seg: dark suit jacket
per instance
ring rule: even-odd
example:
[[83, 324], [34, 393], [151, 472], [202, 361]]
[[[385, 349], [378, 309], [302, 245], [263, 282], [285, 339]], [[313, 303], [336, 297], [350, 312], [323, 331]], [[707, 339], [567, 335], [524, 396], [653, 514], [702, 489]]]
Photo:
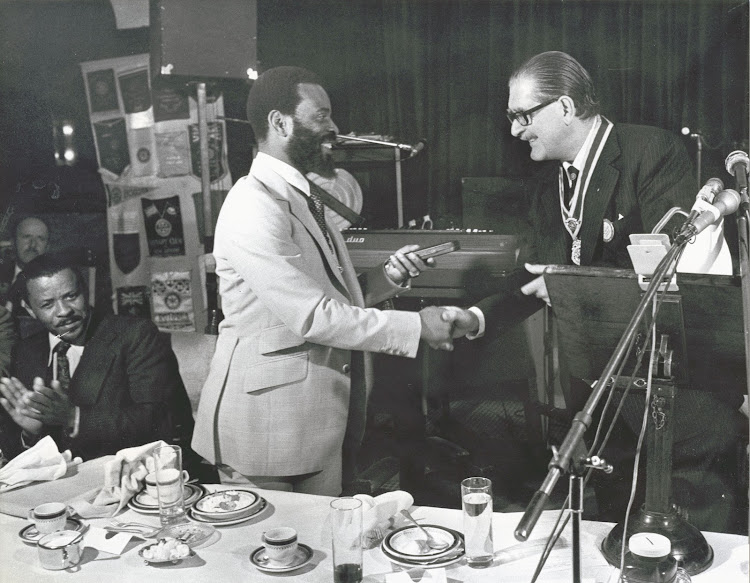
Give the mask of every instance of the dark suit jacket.
[[[177, 443], [188, 449], [192, 434], [193, 422], [190, 403], [179, 373], [176, 358], [165, 335], [161, 334], [150, 320], [111, 315], [100, 318], [93, 318], [89, 328], [82, 358], [71, 380], [69, 391], [71, 401], [80, 408], [79, 434], [72, 439], [61, 431], [53, 433], [60, 449], [69, 449], [84, 460], [115, 453], [120, 449], [159, 440]], [[49, 341], [47, 331], [19, 340], [13, 355], [12, 373], [29, 388], [35, 376], [48, 380]]]
[[[623, 124], [615, 124], [592, 174], [585, 200], [583, 223], [579, 235], [581, 239], [581, 265], [594, 265], [623, 268], [633, 268], [626, 248], [631, 233], [648, 233], [670, 208], [677, 206], [689, 211], [695, 199], [696, 190], [690, 162], [683, 145], [672, 133], [654, 127]], [[519, 263], [570, 264], [571, 238], [562, 223], [558, 190], [558, 163], [544, 163], [540, 169], [531, 192], [530, 234], [522, 249]], [[488, 334], [492, 328], [504, 329], [525, 319], [545, 304], [540, 300], [520, 294], [520, 287], [535, 278], [521, 266], [504, 279], [497, 293], [477, 303], [485, 315]], [[614, 225], [614, 238], [608, 242], [603, 240], [603, 225], [606, 218]], [[681, 224], [679, 215], [662, 232], [671, 234], [670, 228]]]

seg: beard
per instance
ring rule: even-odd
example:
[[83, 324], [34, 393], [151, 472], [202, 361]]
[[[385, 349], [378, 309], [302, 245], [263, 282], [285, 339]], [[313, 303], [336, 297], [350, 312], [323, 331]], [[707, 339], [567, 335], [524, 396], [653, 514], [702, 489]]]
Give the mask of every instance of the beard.
[[295, 118], [293, 122], [293, 133], [288, 142], [286, 152], [293, 165], [304, 174], [314, 172], [326, 178], [331, 178], [335, 176], [335, 169], [332, 155], [324, 153], [321, 146], [324, 142], [332, 142], [336, 139], [333, 132], [317, 133], [305, 126]]

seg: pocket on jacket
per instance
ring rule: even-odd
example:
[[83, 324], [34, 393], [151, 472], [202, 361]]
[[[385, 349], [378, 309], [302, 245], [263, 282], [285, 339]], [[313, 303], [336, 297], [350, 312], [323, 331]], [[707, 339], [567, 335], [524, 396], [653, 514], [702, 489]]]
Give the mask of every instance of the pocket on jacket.
[[280, 357], [271, 357], [250, 366], [246, 371], [244, 385], [245, 392], [252, 392], [301, 381], [307, 376], [308, 368], [308, 352], [298, 352]]
[[306, 342], [305, 339], [294, 333], [284, 325], [279, 325], [266, 328], [262, 330], [259, 336], [258, 352], [263, 355], [300, 346]]

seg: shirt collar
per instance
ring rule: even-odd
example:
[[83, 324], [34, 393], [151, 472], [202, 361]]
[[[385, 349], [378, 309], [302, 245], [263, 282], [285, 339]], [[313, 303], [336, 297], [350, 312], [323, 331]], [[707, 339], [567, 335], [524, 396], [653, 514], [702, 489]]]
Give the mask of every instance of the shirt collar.
[[565, 161], [562, 162], [563, 167], [567, 172], [569, 167], [572, 165], [577, 169], [579, 173], [582, 171], [591, 149], [595, 137], [598, 130], [602, 123], [601, 116], [597, 115], [591, 128], [581, 148], [575, 158], [572, 164]]
[[[49, 344], [49, 348], [48, 367], [52, 361], [53, 352], [56, 345], [60, 343], [62, 339], [56, 335], [48, 333]], [[72, 344], [68, 350], [69, 354], [70, 352], [77, 353], [79, 357], [82, 355], [84, 349], [84, 345], [76, 345]]]
[[281, 160], [263, 152], [259, 152], [256, 156], [256, 160], [263, 163], [264, 166], [276, 173], [292, 186], [300, 190], [309, 196], [310, 193], [308, 181], [297, 169]]

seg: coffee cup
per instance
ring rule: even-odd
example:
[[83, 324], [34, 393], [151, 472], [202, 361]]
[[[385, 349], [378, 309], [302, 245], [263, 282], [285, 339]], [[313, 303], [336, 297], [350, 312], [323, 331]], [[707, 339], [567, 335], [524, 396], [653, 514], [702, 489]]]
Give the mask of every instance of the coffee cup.
[[262, 536], [262, 540], [264, 544], [267, 556], [270, 560], [280, 564], [287, 564], [291, 563], [295, 556], [298, 548], [297, 532], [292, 527], [279, 527], [265, 531]]
[[66, 504], [59, 502], [52, 502], [39, 505], [28, 511], [28, 518], [35, 524], [37, 531], [41, 534], [47, 534], [65, 529], [68, 515], [68, 508]]
[[67, 569], [76, 565], [80, 562], [81, 556], [81, 543], [83, 539], [83, 533], [72, 530], [61, 530], [43, 536], [38, 542], [37, 546], [40, 563], [43, 568], [50, 570], [58, 570]]
[[[158, 491], [156, 477], [156, 472], [149, 472], [144, 479], [145, 487], [146, 491], [154, 500], [158, 500]], [[172, 482], [176, 483], [178, 475], [179, 475], [178, 470], [174, 469], [161, 470], [166, 473], [167, 478], [163, 482]], [[189, 478], [189, 473], [183, 469], [182, 474], [183, 483], [187, 482]], [[170, 472], [174, 475], [174, 479], [170, 479]]]

